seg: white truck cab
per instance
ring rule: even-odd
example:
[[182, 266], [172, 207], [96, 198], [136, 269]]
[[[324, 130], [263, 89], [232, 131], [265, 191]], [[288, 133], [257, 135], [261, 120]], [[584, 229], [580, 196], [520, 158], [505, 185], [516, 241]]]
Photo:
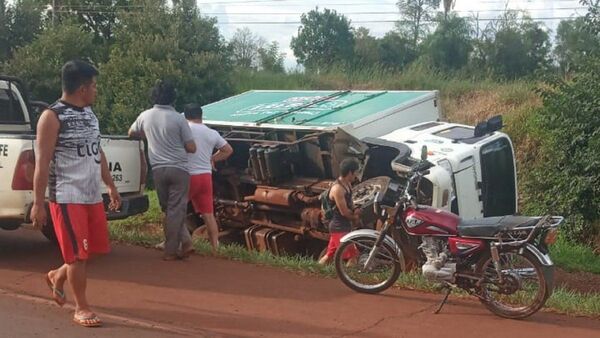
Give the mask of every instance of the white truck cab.
[[406, 144], [414, 154], [419, 154], [423, 145], [429, 150], [428, 160], [436, 165], [426, 177], [432, 184], [432, 206], [448, 210], [459, 215], [464, 219], [515, 214], [517, 210], [516, 166], [512, 142], [506, 134], [493, 129], [499, 129], [500, 125], [475, 137], [476, 127], [436, 121], [423, 123], [399, 129], [380, 137], [382, 140]]

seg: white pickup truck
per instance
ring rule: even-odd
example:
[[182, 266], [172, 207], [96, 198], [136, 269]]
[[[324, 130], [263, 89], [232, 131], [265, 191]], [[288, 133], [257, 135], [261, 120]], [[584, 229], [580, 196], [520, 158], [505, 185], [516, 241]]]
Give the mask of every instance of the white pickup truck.
[[[31, 106], [43, 107], [43, 103], [30, 102], [27, 98], [27, 94], [19, 79], [6, 76], [0, 76], [0, 229], [13, 230], [30, 221], [29, 214], [33, 199], [33, 175], [35, 163], [35, 117]], [[148, 199], [144, 192], [147, 170], [143, 142], [118, 136], [103, 136], [101, 142], [102, 147], [107, 157], [113, 179], [122, 197], [122, 208], [116, 212], [107, 212], [108, 220], [120, 219], [144, 212], [148, 209], [149, 203]], [[41, 229], [45, 236], [52, 240], [55, 238], [52, 224]], [[105, 205], [107, 199], [105, 195]]]

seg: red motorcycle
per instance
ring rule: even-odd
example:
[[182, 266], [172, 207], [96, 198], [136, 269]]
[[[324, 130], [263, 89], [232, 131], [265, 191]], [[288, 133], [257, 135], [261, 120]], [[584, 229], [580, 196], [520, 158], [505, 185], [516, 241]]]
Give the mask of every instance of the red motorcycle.
[[[446, 290], [444, 298], [435, 313], [439, 313], [452, 289], [462, 289], [475, 296], [494, 314], [507, 318], [522, 318], [532, 315], [543, 306], [553, 290], [554, 266], [548, 254], [548, 245], [555, 241], [558, 226], [564, 219], [559, 216], [529, 217], [517, 216], [490, 217], [466, 221], [451, 213], [431, 207], [418, 205], [415, 193], [422, 177], [428, 174], [432, 164], [426, 160], [426, 148], [420, 160], [405, 172], [407, 179], [403, 192], [400, 184], [390, 184], [384, 193], [378, 192], [375, 196], [373, 204], [375, 212], [380, 221], [380, 230], [360, 229], [343, 236], [335, 257], [335, 265], [338, 276], [345, 285], [358, 292], [379, 293], [393, 285], [405, 269], [405, 252], [411, 249], [398, 244], [403, 236], [419, 243], [415, 247], [422, 273], [428, 280], [439, 283]], [[345, 250], [352, 246], [358, 250], [358, 255], [349, 260], [343, 260]]]

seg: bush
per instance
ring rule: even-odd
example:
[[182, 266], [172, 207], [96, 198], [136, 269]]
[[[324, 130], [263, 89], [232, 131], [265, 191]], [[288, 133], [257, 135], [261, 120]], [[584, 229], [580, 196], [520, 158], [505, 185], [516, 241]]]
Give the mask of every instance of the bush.
[[547, 81], [546, 86], [539, 90], [543, 100], [543, 108], [539, 110], [534, 119], [534, 125], [541, 147], [539, 151], [540, 156], [525, 187], [531, 209], [539, 212], [568, 215], [563, 231], [568, 239], [590, 245], [599, 232], [600, 205], [600, 132], [600, 58], [589, 62], [571, 81], [554, 78]]

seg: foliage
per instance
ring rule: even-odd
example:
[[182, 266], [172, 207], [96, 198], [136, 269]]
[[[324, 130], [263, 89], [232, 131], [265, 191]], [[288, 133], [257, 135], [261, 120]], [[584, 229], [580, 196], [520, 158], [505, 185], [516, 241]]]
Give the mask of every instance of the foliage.
[[149, 91], [158, 79], [171, 79], [176, 83], [178, 91], [177, 108], [181, 109], [184, 104], [191, 102], [205, 104], [222, 98], [230, 94], [230, 88], [228, 52], [216, 26], [216, 20], [201, 17], [193, 0], [179, 1], [172, 8], [166, 5], [166, 1], [145, 0], [142, 15], [123, 15], [117, 28], [115, 38], [109, 61], [100, 67], [102, 79], [99, 83], [99, 100], [97, 108], [101, 123], [105, 131], [111, 133], [124, 133], [140, 112], [149, 107]]
[[132, 15], [136, 15], [138, 11], [143, 5], [138, 2], [131, 0], [61, 0], [57, 6], [57, 14], [56, 16], [58, 21], [75, 21], [87, 31], [93, 33], [96, 43], [103, 43], [113, 41], [115, 30], [118, 24], [117, 15], [121, 12], [125, 12]]
[[[586, 59], [582, 61], [578, 72], [570, 79], [563, 79], [556, 77], [549, 77], [539, 91], [543, 99], [543, 106], [533, 118], [533, 130], [539, 140], [538, 158], [531, 173], [528, 177], [525, 192], [528, 199], [528, 207], [533, 210], [560, 214], [568, 216], [563, 232], [568, 240], [591, 245], [600, 238], [600, 173], [597, 169], [600, 165], [600, 74], [600, 53], [590, 53]], [[600, 16], [598, 1], [591, 7], [582, 30], [587, 30], [594, 34], [589, 37], [595, 45], [600, 44], [600, 28], [594, 26]]]
[[398, 69], [402, 69], [412, 62], [417, 58], [418, 54], [411, 44], [410, 40], [395, 32], [388, 32], [380, 41], [378, 50], [380, 57], [380, 62], [383, 66]]
[[9, 22], [9, 14], [7, 11], [7, 4], [6, 0], [0, 0], [0, 63], [8, 58], [10, 54], [10, 46], [9, 44], [11, 41], [9, 34], [10, 25]]
[[259, 52], [263, 47], [265, 43], [263, 39], [252, 33], [249, 28], [246, 27], [242, 29], [237, 29], [230, 41], [229, 44], [232, 54], [232, 59], [236, 66], [253, 69], [258, 68], [260, 62], [259, 58], [260, 56]]
[[0, 3], [0, 43], [0, 62], [11, 56], [12, 52], [17, 48], [25, 46], [33, 41], [37, 35], [43, 30], [43, 23], [42, 6], [35, 0], [17, 0], [10, 4], [7, 1], [3, 0]]
[[600, 53], [600, 46], [596, 35], [589, 30], [585, 18], [581, 17], [573, 20], [566, 20], [561, 22], [558, 27], [556, 35], [556, 46], [554, 49], [554, 54], [562, 72], [566, 74], [576, 70], [591, 55]]
[[415, 50], [422, 39], [429, 31], [429, 27], [435, 16], [435, 10], [440, 6], [440, 0], [399, 0], [397, 3], [401, 20], [397, 22], [396, 27], [399, 33], [410, 40]]
[[4, 67], [4, 72], [24, 79], [34, 99], [41, 100], [51, 103], [59, 98], [61, 92], [60, 71], [63, 64], [67, 61], [73, 59], [82, 59], [94, 62], [97, 50], [93, 42], [93, 35], [82, 31], [80, 26], [71, 24], [60, 24], [53, 28], [49, 28], [42, 33], [30, 44], [16, 50], [13, 57]]
[[279, 45], [276, 41], [272, 41], [271, 43], [258, 49], [258, 57], [261, 70], [272, 73], [285, 73], [284, 64], [284, 58], [285, 54], [280, 52]]
[[479, 49], [477, 53], [479, 58], [478, 62], [493, 70], [497, 75], [507, 78], [515, 78], [530, 75], [536, 71], [548, 67], [550, 46], [549, 35], [540, 23], [534, 22], [526, 15], [520, 16], [519, 12], [507, 11], [498, 22], [493, 22], [485, 29], [483, 39], [478, 45]]
[[598, 90], [600, 86], [600, 59], [585, 65], [585, 72], [580, 72], [571, 80], [549, 79], [541, 90], [544, 106], [537, 114], [535, 130], [539, 133], [542, 147], [539, 151], [541, 157], [531, 175], [527, 190], [532, 205], [538, 210], [569, 216], [563, 230], [569, 240], [590, 244], [600, 232], [600, 173], [597, 169], [600, 165], [600, 96]]
[[325, 9], [322, 13], [318, 8], [302, 15], [301, 20], [301, 26], [298, 30], [297, 36], [293, 37], [291, 43], [291, 47], [299, 63], [304, 65], [307, 69], [315, 71], [324, 70], [337, 63], [348, 63], [352, 61], [354, 49], [354, 37], [350, 28], [350, 22], [345, 16], [338, 14], [335, 10]]
[[441, 20], [434, 33], [430, 36], [426, 42], [427, 55], [429, 55], [435, 65], [443, 69], [453, 70], [457, 70], [463, 67], [468, 63], [470, 54], [473, 50], [472, 39], [470, 35], [471, 31], [471, 25], [467, 19], [455, 15], [451, 15]]

